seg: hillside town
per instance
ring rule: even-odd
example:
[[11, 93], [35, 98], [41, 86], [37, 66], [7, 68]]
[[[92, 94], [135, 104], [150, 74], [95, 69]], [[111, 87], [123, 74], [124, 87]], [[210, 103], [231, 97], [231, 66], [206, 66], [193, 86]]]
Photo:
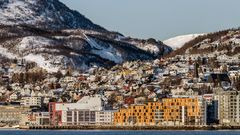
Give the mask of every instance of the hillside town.
[[[117, 65], [109, 69], [93, 66], [87, 72], [79, 72], [73, 69], [69, 68], [53, 73], [49, 73], [45, 70], [39, 67], [34, 63], [30, 63], [22, 59], [17, 59], [4, 61], [4, 57], [2, 56], [0, 67], [0, 127], [6, 127], [59, 126], [82, 126], [86, 125], [97, 126], [114, 126], [118, 127], [133, 126], [203, 126], [213, 125], [234, 126], [240, 126], [240, 55], [227, 55], [223, 53], [216, 54], [212, 53], [206, 55], [185, 53], [186, 54], [157, 59], [153, 61], [132, 61]], [[234, 44], [240, 44], [239, 42]]]

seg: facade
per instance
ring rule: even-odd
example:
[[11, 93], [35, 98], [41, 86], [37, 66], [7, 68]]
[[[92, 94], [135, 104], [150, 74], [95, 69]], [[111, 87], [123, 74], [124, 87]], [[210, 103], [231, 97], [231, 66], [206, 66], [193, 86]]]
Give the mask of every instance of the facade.
[[37, 112], [36, 115], [36, 124], [39, 125], [45, 125], [43, 126], [48, 125], [50, 124], [49, 112]]
[[156, 116], [158, 119], [157, 121], [158, 125], [172, 125], [170, 126], [179, 125], [206, 125], [206, 105], [204, 101], [201, 97], [179, 97], [175, 98], [169, 98], [163, 99], [162, 103], [162, 107], [161, 109], [156, 111]]
[[[114, 114], [115, 111], [106, 110], [108, 111], [103, 110], [99, 110], [81, 109], [72, 109], [74, 110], [61, 111], [54, 113], [56, 114], [55, 118], [62, 118], [60, 119], [55, 120], [55, 121], [59, 121], [55, 123], [55, 125], [62, 125], [66, 126], [77, 125], [111, 125], [113, 124]], [[54, 120], [53, 123], [54, 126]], [[52, 117], [51, 120], [53, 119]]]
[[[94, 118], [94, 123], [95, 121], [95, 111], [99, 111], [103, 110], [103, 103], [100, 95], [96, 95], [92, 97], [88, 96], [86, 96], [81, 99], [76, 103], [49, 103], [49, 107], [50, 123], [52, 125], [69, 125], [77, 124], [75, 125], [89, 124], [93, 124], [91, 119], [93, 116]], [[89, 116], [91, 113], [91, 117]], [[82, 118], [83, 116], [83, 120]]]
[[96, 111], [96, 124], [99, 125], [112, 125], [114, 120], [114, 112], [115, 112], [117, 111], [109, 110], [106, 110], [102, 111]]
[[200, 99], [196, 97], [197, 98], [166, 98], [161, 100], [163, 101], [159, 102], [150, 102], [146, 104], [140, 105], [133, 105], [126, 109], [121, 109], [117, 112], [114, 115], [114, 125], [119, 126], [159, 126], [163, 125], [167, 126], [182, 125], [205, 125], [206, 123], [206, 108], [204, 103]]
[[50, 125], [62, 125], [63, 118], [62, 117], [62, 109], [61, 107], [65, 104], [61, 103], [57, 103], [51, 102], [50, 104], [49, 102], [49, 107], [48, 109], [49, 111]]
[[0, 106], [0, 123], [4, 123], [8, 124], [19, 125], [21, 120], [21, 115], [30, 111], [30, 110], [31, 109], [22, 107], [10, 106]]
[[21, 116], [21, 120], [20, 125], [23, 126], [45, 126], [49, 125], [49, 113], [47, 112], [25, 112], [27, 113], [22, 113]]
[[216, 100], [212, 100], [211, 102], [207, 103], [207, 124], [210, 125], [219, 124], [218, 113], [218, 101]]
[[218, 115], [219, 123], [223, 125], [229, 125], [233, 126], [240, 125], [240, 96], [238, 92], [236, 91], [220, 91], [215, 95], [214, 99], [218, 101]]
[[117, 112], [114, 115], [114, 125], [119, 126], [140, 126], [151, 125], [155, 125], [154, 116], [154, 114], [153, 114], [155, 110], [154, 109], [160, 108], [161, 104], [156, 102], [157, 103], [151, 103], [140, 105], [133, 105], [125, 109], [121, 109]]
[[216, 100], [214, 100], [214, 94], [204, 94], [203, 97], [205, 99], [207, 108], [207, 125], [212, 125], [217, 124], [219, 123], [218, 118], [218, 101]]
[[67, 123], [63, 124], [66, 125], [70, 126], [73, 125], [92, 125], [96, 123], [96, 113], [95, 111], [85, 110], [69, 110], [65, 113], [67, 113]]

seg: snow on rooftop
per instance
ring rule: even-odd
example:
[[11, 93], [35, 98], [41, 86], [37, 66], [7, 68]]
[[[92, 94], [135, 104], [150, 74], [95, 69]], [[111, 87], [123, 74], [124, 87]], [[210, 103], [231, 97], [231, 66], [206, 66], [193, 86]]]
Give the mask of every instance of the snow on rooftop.
[[55, 109], [60, 110], [68, 110], [81, 109], [86, 110], [97, 111], [101, 111], [103, 109], [102, 106], [102, 100], [100, 95], [95, 95], [93, 96], [85, 96], [76, 103], [70, 103], [58, 104], [57, 108]]
[[187, 35], [184, 35], [171, 38], [164, 41], [162, 42], [165, 44], [173, 48], [174, 49], [180, 48], [186, 43], [192, 40], [201, 35], [204, 35], [202, 34], [191, 34]]

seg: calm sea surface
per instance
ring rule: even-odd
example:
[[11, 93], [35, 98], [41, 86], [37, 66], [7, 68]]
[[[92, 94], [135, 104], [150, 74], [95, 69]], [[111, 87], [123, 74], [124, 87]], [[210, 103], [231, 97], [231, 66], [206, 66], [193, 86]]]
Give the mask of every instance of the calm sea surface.
[[240, 135], [240, 131], [52, 131], [54, 130], [48, 131], [34, 131], [16, 130], [0, 130], [0, 135]]

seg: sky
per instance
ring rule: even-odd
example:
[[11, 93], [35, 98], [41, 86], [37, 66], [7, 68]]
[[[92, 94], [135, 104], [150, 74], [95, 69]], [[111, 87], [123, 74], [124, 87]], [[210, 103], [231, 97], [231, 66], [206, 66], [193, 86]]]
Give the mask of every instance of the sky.
[[117, 31], [127, 36], [146, 39], [149, 38], [155, 38], [161, 40], [163, 40], [180, 35], [200, 33], [205, 33], [217, 31], [230, 28], [235, 28], [240, 26], [240, 0], [59, 0], [72, 9], [76, 10], [91, 20], [95, 23], [98, 24], [111, 31]]

